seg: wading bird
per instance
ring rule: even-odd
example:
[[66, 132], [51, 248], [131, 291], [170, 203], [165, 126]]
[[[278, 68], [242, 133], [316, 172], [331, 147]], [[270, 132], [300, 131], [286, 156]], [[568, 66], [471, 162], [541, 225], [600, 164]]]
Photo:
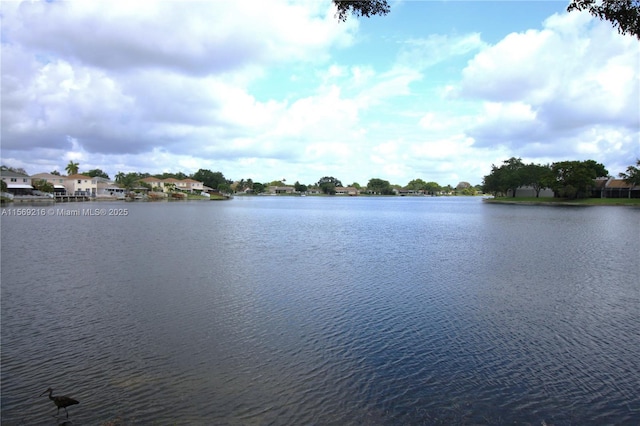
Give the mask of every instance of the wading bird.
[[40, 396], [45, 395], [48, 391], [49, 395], [49, 399], [51, 399], [58, 408], [57, 415], [59, 414], [59, 409], [64, 408], [68, 419], [68, 412], [66, 408], [67, 407], [72, 405], [79, 404], [79, 401], [67, 396], [52, 396], [53, 390], [52, 388], [48, 388], [47, 390], [43, 392]]

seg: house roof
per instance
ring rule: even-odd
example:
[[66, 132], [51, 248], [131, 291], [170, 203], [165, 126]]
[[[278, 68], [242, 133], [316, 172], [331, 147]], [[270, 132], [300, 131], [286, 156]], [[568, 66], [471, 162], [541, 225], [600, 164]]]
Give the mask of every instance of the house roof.
[[602, 189], [606, 187], [609, 181], [608, 180], [596, 179], [595, 182], [594, 187], [597, 189]]
[[628, 183], [623, 179], [612, 179], [607, 183], [606, 188], [611, 189], [625, 189], [633, 187], [633, 185], [629, 183]]
[[79, 179], [85, 179], [89, 180], [93, 179], [92, 177], [80, 174], [74, 174], [66, 177], [66, 179], [70, 180]]
[[28, 175], [8, 170], [0, 170], [0, 176], [5, 177], [18, 177], [22, 178], [29, 177]]
[[154, 183], [163, 182], [163, 180], [158, 178], [152, 177], [147, 177], [140, 180], [146, 183]]
[[56, 175], [49, 173], [39, 173], [31, 176], [32, 179], [64, 179], [68, 178], [66, 176]]

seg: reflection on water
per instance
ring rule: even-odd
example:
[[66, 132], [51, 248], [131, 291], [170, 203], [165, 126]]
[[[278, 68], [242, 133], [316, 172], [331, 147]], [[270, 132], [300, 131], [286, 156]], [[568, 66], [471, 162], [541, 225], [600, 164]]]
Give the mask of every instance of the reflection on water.
[[222, 202], [130, 203], [127, 217], [2, 217], [2, 424], [50, 424], [55, 408], [46, 397], [37, 397], [47, 386], [82, 401], [69, 414], [74, 424], [145, 423], [210, 424], [483, 424], [492, 423], [567, 424], [600, 423], [631, 424], [640, 417], [637, 381], [640, 361], [639, 210], [613, 207], [573, 208], [483, 205], [478, 198], [395, 198], [255, 197]]

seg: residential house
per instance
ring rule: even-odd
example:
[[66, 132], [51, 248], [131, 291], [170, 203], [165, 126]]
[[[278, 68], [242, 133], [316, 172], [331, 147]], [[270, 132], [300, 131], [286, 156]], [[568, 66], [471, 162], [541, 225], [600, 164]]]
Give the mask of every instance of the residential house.
[[163, 180], [163, 188], [164, 192], [170, 192], [176, 190], [181, 190], [181, 186], [186, 188], [186, 184], [182, 185], [179, 185], [181, 181], [177, 179], [173, 178], [168, 178]]
[[146, 177], [148, 178], [143, 178], [141, 181], [145, 183], [150, 185], [152, 189], [152, 191], [158, 191], [158, 189], [163, 192], [165, 191], [165, 184], [164, 180], [154, 177]]
[[204, 187], [203, 182], [198, 181], [188, 178], [181, 181], [187, 184], [187, 188], [186, 190], [193, 193], [194, 192], [201, 193], [204, 189]]
[[174, 183], [176, 183], [176, 189], [180, 190], [181, 191], [188, 191], [188, 187], [189, 185], [183, 180], [178, 180]]
[[394, 187], [394, 191], [397, 195], [404, 196], [422, 196], [426, 193], [425, 192], [424, 190], [402, 189], [395, 189]]
[[267, 191], [268, 193], [273, 194], [292, 194], [295, 192], [295, 188], [290, 186], [268, 186]]
[[98, 180], [97, 178], [84, 175], [80, 174], [74, 174], [66, 177], [64, 185], [66, 188], [68, 194], [75, 195], [96, 196], [98, 192]]
[[181, 180], [173, 178], [160, 179], [155, 177], [148, 177], [141, 180], [143, 182], [151, 186], [152, 190], [157, 191], [168, 192], [175, 191], [192, 192], [200, 193], [204, 191], [205, 189], [203, 182], [197, 181], [189, 178]]
[[[591, 190], [591, 197], [596, 198], [640, 198], [640, 186], [630, 184], [622, 179], [616, 179], [612, 177], [603, 177], [595, 179], [594, 184]], [[516, 189], [516, 197], [536, 197], [535, 190], [529, 186], [524, 186]], [[539, 197], [554, 197], [554, 193], [552, 189], [545, 188], [540, 191]], [[511, 196], [513, 191], [509, 190], [506, 196]]]
[[32, 181], [30, 176], [24, 174], [11, 171], [3, 168], [0, 172], [0, 177], [7, 185], [7, 191], [14, 195], [22, 195], [31, 194], [33, 190]]
[[32, 182], [37, 182], [35, 181], [43, 180], [53, 185], [54, 189], [54, 193], [58, 193], [62, 194], [66, 193], [66, 188], [64, 184], [67, 176], [56, 175], [48, 173], [39, 173], [31, 176]]
[[354, 187], [335, 187], [335, 194], [338, 195], [343, 195], [354, 196], [359, 194], [358, 190]]
[[126, 192], [126, 188], [121, 188], [109, 179], [101, 177], [96, 177], [92, 178], [97, 182], [97, 189], [96, 196], [101, 197], [114, 197], [123, 198]]
[[628, 183], [623, 179], [617, 179], [610, 177], [609, 179], [596, 180], [596, 185], [591, 196], [603, 198], [640, 198], [640, 186]]

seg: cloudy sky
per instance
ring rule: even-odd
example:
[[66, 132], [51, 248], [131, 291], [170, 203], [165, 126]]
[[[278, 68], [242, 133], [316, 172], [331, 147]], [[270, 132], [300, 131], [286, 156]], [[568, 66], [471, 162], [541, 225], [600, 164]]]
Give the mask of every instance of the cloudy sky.
[[1, 160], [4, 165], [24, 168], [29, 174], [63, 170], [70, 160], [80, 163], [80, 172], [100, 167], [112, 177], [118, 172], [194, 172], [201, 168], [221, 172], [229, 179], [249, 178], [261, 182], [283, 179], [309, 184], [327, 176], [364, 185], [373, 177], [404, 185], [416, 177], [444, 185], [467, 181], [477, 185], [495, 164], [514, 156], [543, 165], [554, 161], [595, 159], [616, 176], [640, 156], [640, 43], [633, 36], [621, 36], [607, 23], [592, 19], [586, 12], [566, 12], [568, 1], [394, 1], [389, 16], [337, 21], [331, 0], [113, 1], [2, 2]]

